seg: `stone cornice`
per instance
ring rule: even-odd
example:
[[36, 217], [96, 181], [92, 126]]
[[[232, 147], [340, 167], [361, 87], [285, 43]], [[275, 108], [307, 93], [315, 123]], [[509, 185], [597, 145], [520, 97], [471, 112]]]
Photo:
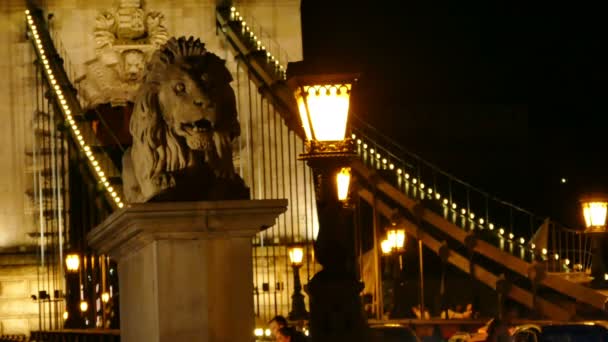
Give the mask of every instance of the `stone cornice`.
[[287, 209], [287, 200], [282, 198], [277, 200], [246, 200], [203, 202], [173, 202], [130, 204], [110, 215], [107, 219], [88, 234], [87, 239], [90, 246], [99, 253], [109, 254], [114, 258], [119, 259], [139, 249], [152, 241], [169, 239], [176, 240], [182, 239], [186, 240], [228, 237], [251, 237], [260, 231], [274, 225], [277, 217]]

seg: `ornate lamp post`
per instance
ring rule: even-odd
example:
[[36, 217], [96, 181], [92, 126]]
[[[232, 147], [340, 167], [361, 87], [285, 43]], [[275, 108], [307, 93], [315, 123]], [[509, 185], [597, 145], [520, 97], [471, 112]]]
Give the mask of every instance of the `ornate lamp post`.
[[64, 314], [64, 328], [77, 328], [81, 327], [80, 313], [79, 308], [80, 291], [79, 287], [80, 283], [80, 258], [78, 253], [68, 253], [65, 258], [66, 274], [66, 311]]
[[608, 196], [601, 194], [592, 194], [581, 198], [582, 215], [585, 223], [585, 234], [592, 234], [591, 241], [592, 263], [591, 276], [594, 278], [592, 283], [596, 286], [603, 287], [606, 285], [608, 278], [607, 268], [605, 262], [602, 245], [605, 241], [608, 232], [606, 224], [606, 220], [608, 209]]
[[345, 137], [348, 118], [349, 102], [353, 76], [338, 75], [324, 76], [298, 76], [290, 79], [290, 83], [294, 88], [302, 126], [306, 135], [305, 152], [300, 156], [300, 160], [306, 160], [313, 172], [319, 225], [319, 231], [314, 247], [316, 259], [324, 268], [311, 279], [306, 288], [310, 301], [310, 332], [313, 341], [367, 341], [367, 325], [363, 312], [359, 295], [364, 285], [357, 280], [355, 262], [353, 213], [345, 204], [348, 194], [347, 185], [350, 180], [349, 162], [355, 157], [353, 141]]
[[288, 250], [289, 257], [293, 271], [294, 277], [294, 292], [291, 297], [292, 299], [292, 307], [290, 312], [288, 316], [289, 320], [295, 321], [299, 320], [303, 320], [308, 318], [308, 312], [306, 311], [303, 294], [301, 292], [302, 288], [299, 274], [299, 270], [302, 265], [303, 258], [304, 252], [302, 247], [293, 247]]
[[[402, 299], [399, 291], [402, 284], [403, 256], [405, 249], [406, 234], [404, 228], [400, 228], [396, 224], [392, 224], [387, 230], [386, 239], [381, 242], [381, 248], [382, 254], [386, 256], [386, 273], [392, 282], [392, 286], [391, 315], [399, 315], [403, 309], [399, 305]], [[384, 308], [382, 308], [382, 314], [384, 314]]]

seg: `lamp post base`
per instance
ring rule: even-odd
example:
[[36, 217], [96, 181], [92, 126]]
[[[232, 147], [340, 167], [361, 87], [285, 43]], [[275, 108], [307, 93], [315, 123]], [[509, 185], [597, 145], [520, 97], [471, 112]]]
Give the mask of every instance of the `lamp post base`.
[[306, 291], [309, 296], [311, 312], [315, 312], [310, 318], [310, 328], [312, 341], [316, 342], [327, 341], [369, 341], [369, 333], [359, 295], [363, 288], [363, 284], [347, 273], [332, 272], [328, 270], [322, 270], [316, 274], [306, 286]]
[[305, 307], [304, 296], [300, 293], [295, 293], [291, 296], [292, 300], [292, 308], [288, 315], [288, 320], [293, 321], [306, 320], [309, 315]]
[[302, 288], [300, 279], [299, 274], [299, 266], [292, 266], [294, 274], [294, 292], [291, 297], [292, 299], [292, 308], [288, 315], [288, 319], [292, 321], [304, 320], [308, 318], [309, 314], [306, 310], [304, 299], [304, 297], [301, 292]]

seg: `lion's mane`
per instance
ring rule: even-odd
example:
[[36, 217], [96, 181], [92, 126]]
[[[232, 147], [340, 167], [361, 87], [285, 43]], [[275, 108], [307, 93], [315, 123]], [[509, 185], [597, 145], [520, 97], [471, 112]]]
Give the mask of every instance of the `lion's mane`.
[[[160, 100], [159, 93], [162, 83], [166, 82], [171, 68], [177, 67], [196, 80], [204, 79], [213, 85], [208, 87], [203, 86], [201, 90], [214, 103], [216, 110], [216, 118], [213, 126], [212, 137], [203, 149], [208, 149], [205, 155], [210, 157], [214, 162], [210, 163], [210, 169], [219, 168], [223, 170], [212, 170], [229, 177], [233, 176], [232, 152], [231, 141], [241, 133], [237, 117], [235, 96], [230, 84], [232, 77], [225, 65], [225, 61], [206, 50], [204, 44], [198, 39], [182, 37], [178, 39], [172, 38], [155, 53], [148, 64], [144, 80], [137, 94], [130, 123], [130, 130], [134, 143], [128, 152], [130, 160], [123, 161], [128, 165], [123, 165], [123, 179], [131, 189], [124, 189], [129, 202], [139, 202], [148, 200], [144, 182], [156, 179], [160, 176], [188, 168], [192, 166], [196, 157], [183, 138], [174, 133], [171, 123], [174, 119], [173, 109]], [[132, 168], [133, 175], [125, 175], [124, 168]], [[159, 186], [167, 188], [171, 186], [165, 184]], [[133, 193], [139, 191], [139, 196]]]

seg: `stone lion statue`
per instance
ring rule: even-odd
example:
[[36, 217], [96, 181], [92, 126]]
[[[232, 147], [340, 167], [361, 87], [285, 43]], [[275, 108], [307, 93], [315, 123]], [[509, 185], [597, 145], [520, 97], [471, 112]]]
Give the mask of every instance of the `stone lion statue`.
[[235, 173], [232, 156], [232, 141], [241, 134], [237, 118], [235, 94], [230, 85], [232, 78], [222, 59], [206, 50], [199, 39], [182, 37], [178, 39], [172, 38], [155, 53], [147, 65], [147, 72], [135, 98], [134, 107], [130, 123], [130, 130], [134, 144], [124, 153], [122, 174], [125, 197], [128, 202], [213, 200], [249, 198], [249, 191], [240, 177]]

